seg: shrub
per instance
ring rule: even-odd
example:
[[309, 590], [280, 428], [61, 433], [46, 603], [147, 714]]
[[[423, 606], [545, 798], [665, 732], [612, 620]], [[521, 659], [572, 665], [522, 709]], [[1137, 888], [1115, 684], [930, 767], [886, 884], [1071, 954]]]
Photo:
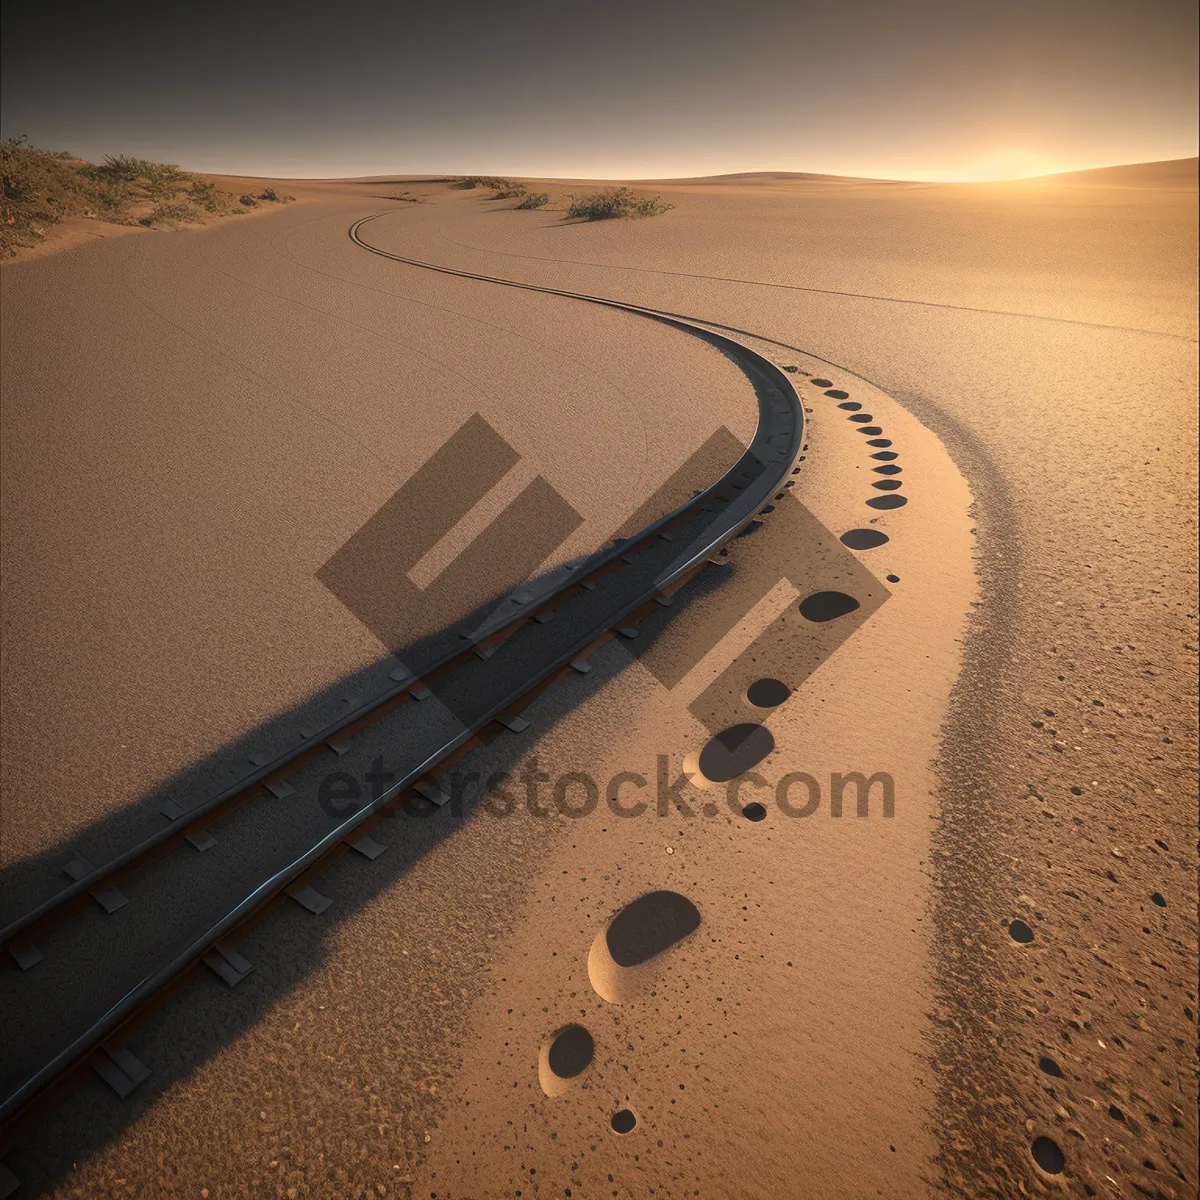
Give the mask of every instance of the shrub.
[[274, 190], [270, 188], [266, 188], [259, 194], [258, 199], [268, 201], [277, 201], [278, 197]]
[[653, 197], [638, 197], [634, 203], [634, 215], [641, 216], [649, 216], [660, 215], [674, 208], [672, 204], [661, 201], [659, 196]]
[[225, 215], [231, 212], [237, 203], [236, 198], [230, 193], [217, 189], [211, 181], [198, 179], [193, 181], [184, 194], [188, 200], [210, 214]]
[[549, 198], [547, 194], [542, 192], [536, 193], [529, 193], [524, 196], [521, 201], [516, 207], [519, 209], [536, 209], [541, 207], [548, 203]]
[[[74, 159], [66, 152], [45, 151], [30, 145], [24, 136], [0, 142], [0, 181], [3, 193], [0, 214], [0, 254], [13, 255], [17, 247], [31, 245], [44, 236], [45, 228], [71, 215], [104, 216], [109, 219], [132, 224], [131, 203], [149, 199], [155, 206], [150, 214], [137, 219], [142, 225], [198, 220], [202, 211], [219, 215], [243, 213], [258, 202], [253, 196], [242, 196], [240, 203], [232, 194], [218, 190], [212, 182], [189, 175], [174, 164], [157, 163], [126, 155], [108, 155], [101, 165]], [[295, 197], [278, 195], [269, 187], [262, 196], [284, 204]]]
[[124, 155], [106, 155], [104, 165], [92, 169], [96, 174], [103, 173], [115, 179], [119, 179], [131, 182], [140, 178], [144, 170], [149, 164], [144, 160]]
[[44, 234], [45, 228], [75, 214], [120, 211], [128, 200], [129, 185], [110, 176], [97, 180], [92, 173], [96, 168], [31, 146], [23, 136], [0, 143], [0, 190], [3, 196], [0, 211], [0, 252], [14, 254], [17, 247], [35, 244]]
[[639, 195], [627, 187], [619, 187], [580, 197], [571, 195], [572, 202], [568, 211], [568, 217], [591, 221], [620, 217], [658, 215], [672, 209], [672, 205], [663, 203], [658, 197], [647, 197]]
[[141, 219], [141, 224], [175, 223], [190, 222], [197, 220], [200, 214], [194, 207], [185, 203], [159, 204], [148, 216]]
[[498, 177], [478, 176], [467, 176], [454, 186], [463, 189], [472, 189], [478, 187], [483, 187], [499, 189], [505, 189], [517, 186], [510, 180]]
[[218, 194], [217, 190], [211, 181], [203, 180], [195, 180], [187, 190], [186, 194], [194, 202], [209, 211], [216, 211], [218, 202], [217, 198]]
[[505, 199], [524, 196], [528, 190], [524, 184], [510, 184], [498, 190], [495, 194], [494, 199]]
[[163, 164], [143, 161], [140, 178], [145, 181], [146, 194], [151, 200], [162, 201], [171, 199], [182, 188], [183, 184], [190, 182], [190, 177], [173, 164]]

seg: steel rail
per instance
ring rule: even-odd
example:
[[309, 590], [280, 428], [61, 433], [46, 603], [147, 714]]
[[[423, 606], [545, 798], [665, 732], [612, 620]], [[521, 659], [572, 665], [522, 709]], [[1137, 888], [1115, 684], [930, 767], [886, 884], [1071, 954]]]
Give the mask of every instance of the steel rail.
[[[608, 299], [501, 279], [404, 258], [365, 243], [358, 232], [375, 215], [355, 223], [348, 234], [361, 247], [386, 258], [453, 275], [589, 302], [655, 319], [721, 347], [744, 368], [751, 367], [769, 384], [766, 398], [759, 390], [759, 423], [747, 452], [713, 485], [628, 539], [586, 560], [570, 578], [553, 587], [512, 620], [487, 630], [484, 636], [448, 658], [453, 663], [578, 588], [589, 577], [615, 567], [632, 549], [700, 511], [713, 512], [708, 503], [715, 498], [723, 509], [672, 563], [615, 612], [513, 688], [476, 720], [445, 741], [389, 789], [354, 813], [294, 860], [270, 876], [201, 933], [190, 939], [115, 1002], [105, 1013], [0, 1101], [0, 1155], [7, 1154], [33, 1122], [106, 1055], [118, 1054], [134, 1029], [193, 979], [207, 959], [230, 950], [279, 903], [323, 873], [361, 837], [420, 793], [416, 789], [482, 741], [489, 728], [503, 728], [509, 717], [566, 674], [582, 668], [585, 659], [622, 629], [645, 618], [712, 560], [713, 554], [745, 528], [772, 494], [782, 488], [803, 441], [803, 406], [785, 373], [752, 349], [680, 316]], [[289, 764], [382, 706], [378, 699], [362, 706], [291, 754], [264, 766], [237, 790], [264, 783]], [[85, 896], [98, 882], [109, 881], [141, 846], [82, 879], [55, 899], [61, 904]], [[421, 682], [410, 678], [384, 694], [388, 699], [412, 693]], [[149, 841], [156, 847], [185, 833], [176, 823]], [[234, 789], [194, 811], [209, 818]], [[17, 923], [26, 932], [39, 917], [40, 908]]]

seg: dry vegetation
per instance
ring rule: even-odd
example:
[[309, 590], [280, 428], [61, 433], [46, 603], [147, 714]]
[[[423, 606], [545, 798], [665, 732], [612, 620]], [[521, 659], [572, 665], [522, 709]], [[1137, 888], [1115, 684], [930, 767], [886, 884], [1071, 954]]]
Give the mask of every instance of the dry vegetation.
[[[627, 187], [620, 186], [581, 196], [569, 194], [568, 218], [589, 221], [613, 218], [660, 215], [675, 207], [657, 197], [650, 197], [636, 193]], [[518, 199], [517, 209], [536, 209], [547, 205], [550, 198], [546, 192], [531, 193], [525, 184], [500, 177], [468, 176], [453, 185], [460, 189], [493, 188], [493, 199]]]
[[675, 206], [662, 202], [659, 197], [647, 197], [636, 193], [627, 187], [618, 187], [583, 196], [572, 195], [567, 217], [590, 221], [623, 217], [661, 215]]
[[467, 176], [453, 186], [462, 189], [489, 188], [502, 190], [518, 186], [513, 181], [499, 177], [477, 176]]
[[293, 198], [278, 195], [269, 187], [257, 196], [236, 197], [215, 187], [210, 181], [183, 171], [174, 165], [153, 162], [124, 155], [109, 156], [99, 165], [76, 158], [65, 151], [51, 152], [29, 145], [23, 137], [0, 142], [0, 179], [3, 195], [0, 217], [0, 255], [13, 256], [19, 247], [36, 245], [44, 236], [47, 228], [70, 216], [98, 218], [117, 223], [156, 226], [173, 226], [204, 221], [209, 217], [242, 214], [262, 201], [285, 202]]

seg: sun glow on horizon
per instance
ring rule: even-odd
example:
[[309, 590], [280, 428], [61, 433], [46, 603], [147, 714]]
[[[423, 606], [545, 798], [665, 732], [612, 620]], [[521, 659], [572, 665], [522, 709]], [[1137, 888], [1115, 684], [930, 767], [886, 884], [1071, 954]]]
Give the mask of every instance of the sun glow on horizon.
[[1001, 182], [1054, 173], [1069, 169], [1057, 163], [1046, 154], [1022, 148], [1009, 147], [995, 150], [969, 161], [960, 169], [946, 176], [946, 182]]

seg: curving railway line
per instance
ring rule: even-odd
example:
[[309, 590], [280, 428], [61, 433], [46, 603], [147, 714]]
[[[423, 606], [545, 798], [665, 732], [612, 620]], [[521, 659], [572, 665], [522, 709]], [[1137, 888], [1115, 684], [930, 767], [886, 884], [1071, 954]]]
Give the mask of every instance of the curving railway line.
[[[382, 822], [414, 802], [442, 806], [447, 800], [437, 778], [480, 741], [504, 730], [519, 732], [529, 724], [520, 714], [536, 696], [567, 674], [589, 670], [588, 657], [613, 636], [635, 637], [640, 620], [672, 603], [673, 594], [707, 565], [724, 544], [736, 537], [787, 482], [803, 444], [803, 408], [786, 373], [746, 345], [700, 321], [619, 301], [464, 271], [400, 256], [373, 245], [363, 232], [379, 215], [354, 222], [348, 236], [362, 250], [417, 268], [612, 308], [661, 323], [711, 344], [738, 365], [755, 390], [760, 411], [755, 435], [742, 457], [709, 487], [635, 535], [563, 566], [503, 598], [498, 611], [480, 625], [459, 629], [452, 647], [392, 676], [392, 685], [211, 799], [187, 811], [168, 807], [166, 827], [99, 867], [75, 860], [71, 885], [0, 930], [0, 949], [7, 966], [29, 974], [28, 986], [35, 987], [38, 963], [55, 948], [46, 938], [57, 926], [95, 904], [111, 912], [127, 903], [119, 885], [188, 842], [199, 850], [211, 842], [208, 827], [250, 801], [282, 793], [289, 778], [326, 755], [341, 755], [355, 736], [436, 690], [456, 716], [437, 727], [399, 779], [286, 862], [267, 865], [257, 886], [237, 898], [217, 920], [202, 920], [192, 936], [150, 965], [132, 987], [111, 990], [112, 1001], [82, 1030], [65, 1035], [57, 1049], [8, 1088], [0, 1101], [0, 1156], [10, 1153], [36, 1120], [94, 1069], [124, 1098], [150, 1074], [126, 1044], [135, 1029], [207, 968], [233, 987], [252, 969], [237, 947], [248, 932], [290, 897], [316, 913], [329, 905], [313, 883], [351, 848], [371, 860], [386, 848], [370, 836]], [[0, 1163], [0, 1198], [11, 1193], [17, 1181]], [[204, 871], [204, 856], [193, 855], [188, 870]], [[104, 981], [89, 985], [100, 996]]]

